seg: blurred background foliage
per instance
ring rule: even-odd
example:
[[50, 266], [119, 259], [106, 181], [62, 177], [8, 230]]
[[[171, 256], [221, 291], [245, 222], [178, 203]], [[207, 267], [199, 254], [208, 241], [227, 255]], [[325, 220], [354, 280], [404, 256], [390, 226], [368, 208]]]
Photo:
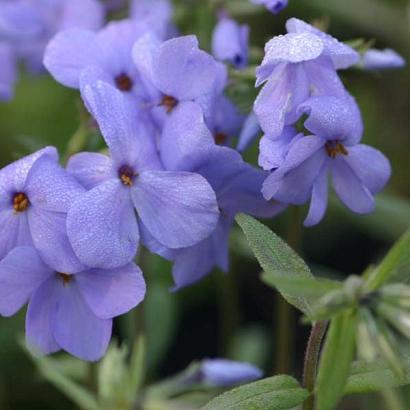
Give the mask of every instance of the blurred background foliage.
[[[199, 283], [175, 294], [168, 291], [171, 284], [170, 265], [156, 256], [145, 254], [141, 255], [148, 284], [148, 295], [143, 311], [138, 312], [138, 318], [145, 323], [147, 334], [147, 383], [168, 376], [184, 368], [196, 359], [220, 356], [252, 362], [262, 367], [268, 376], [275, 371], [275, 352], [278, 333], [275, 327], [275, 301], [278, 296], [258, 279], [260, 270], [241, 233], [236, 228], [232, 235], [231, 267], [229, 276], [217, 271]], [[351, 70], [342, 73], [345, 84], [358, 101], [363, 113], [365, 128], [364, 142], [382, 150], [392, 161], [393, 175], [385, 194], [379, 197], [376, 213], [363, 217], [351, 214], [334, 201], [323, 222], [317, 227], [304, 230], [300, 250], [317, 275], [343, 278], [349, 274], [362, 272], [367, 266], [378, 259], [410, 224], [410, 69], [376, 73]], [[276, 17], [261, 8], [255, 9], [245, 0], [227, 0], [225, 4], [236, 18], [250, 25], [253, 54], [260, 54], [264, 43], [274, 35], [283, 33], [286, 19], [293, 16], [309, 21], [315, 21], [326, 27], [331, 34], [342, 40], [361, 38], [374, 39], [376, 48], [390, 47], [396, 50], [410, 63], [410, 3], [406, 0], [290, 0], [290, 6]], [[0, 105], [1, 166], [45, 145], [56, 145], [62, 154], [67, 151], [67, 142], [79, 127], [81, 114], [78, 92], [63, 87], [46, 75], [38, 77], [24, 75], [18, 85], [15, 99], [10, 103]], [[11, 319], [0, 319], [0, 409], [70, 409], [76, 407], [42, 378], [18, 342], [24, 327], [24, 312]], [[210, 38], [215, 18], [211, 5], [219, 2], [200, 0], [177, 0], [176, 20], [183, 34], [197, 33], [203, 47], [209, 50]], [[296, 340], [292, 348], [291, 373], [300, 377], [302, 360], [309, 329], [301, 325], [296, 315], [287, 325], [295, 330]], [[251, 84], [233, 83], [229, 91], [243, 111], [249, 111], [256, 92]], [[389, 406], [375, 395], [367, 397], [351, 397], [342, 402], [341, 409], [385, 409]], [[135, 314], [131, 313], [115, 322], [115, 335], [119, 341], [127, 343], [135, 331]], [[266, 223], [278, 234], [289, 239], [293, 235], [287, 228], [289, 221], [300, 216], [288, 209], [282, 216]], [[91, 148], [102, 146], [101, 140], [96, 136], [86, 143]], [[256, 144], [245, 157], [255, 164], [257, 148]], [[75, 361], [68, 366], [83, 366]]]

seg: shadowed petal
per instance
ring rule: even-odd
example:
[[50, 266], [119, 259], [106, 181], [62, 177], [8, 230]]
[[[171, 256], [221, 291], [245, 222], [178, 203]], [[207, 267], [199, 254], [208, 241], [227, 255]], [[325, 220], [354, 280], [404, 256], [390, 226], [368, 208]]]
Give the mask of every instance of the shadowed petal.
[[297, 116], [295, 108], [309, 96], [309, 83], [302, 66], [294, 65], [279, 65], [274, 71], [268, 82], [263, 88], [256, 99], [254, 105], [254, 110], [258, 118], [260, 124], [265, 133], [272, 138], [279, 136], [288, 120], [287, 115], [292, 115], [292, 120], [296, 120]]
[[10, 252], [0, 263], [0, 314], [4, 316], [11, 316], [17, 312], [28, 300], [32, 294], [41, 284], [45, 280], [52, 274], [52, 270], [47, 266], [43, 262], [35, 249], [31, 247], [17, 247]]
[[137, 265], [131, 263], [123, 267], [111, 270], [99, 270], [95, 269], [80, 273], [75, 278], [82, 296], [96, 316], [102, 319], [110, 319], [127, 312], [139, 304], [144, 299], [146, 287], [142, 272]]
[[202, 110], [198, 104], [191, 102], [186, 102], [178, 106], [166, 122], [163, 129], [160, 145], [161, 158], [166, 169], [171, 171], [178, 170], [190, 170], [195, 168], [197, 164], [203, 161], [204, 156], [206, 156], [210, 149], [214, 148], [214, 140], [204, 121]]
[[337, 195], [346, 206], [354, 212], [364, 214], [372, 212], [375, 205], [373, 196], [369, 190], [358, 177], [345, 161], [341, 158], [335, 158], [332, 168], [333, 185]]
[[194, 35], [175, 38], [167, 41], [161, 45], [160, 49], [154, 69], [154, 76], [155, 85], [166, 95], [172, 96], [179, 100], [191, 100], [208, 93], [211, 92], [217, 75], [217, 70], [216, 63], [213, 57], [198, 48], [198, 40]]
[[31, 234], [34, 245], [39, 252], [46, 263], [57, 271], [69, 273], [75, 273], [81, 271], [84, 267], [74, 252], [67, 235], [67, 230], [66, 226], [67, 214], [47, 211], [33, 207], [29, 212], [28, 220]]
[[119, 180], [110, 179], [85, 194], [73, 204], [68, 214], [67, 221], [67, 230], [70, 241], [76, 254], [84, 264], [92, 267], [109, 268], [116, 268], [130, 262], [136, 253], [139, 239], [138, 226], [128, 188], [124, 187]]
[[110, 150], [111, 155], [115, 163], [120, 166], [123, 165], [136, 166], [138, 170], [145, 169], [151, 169], [160, 166], [155, 144], [155, 139], [148, 124], [143, 121], [139, 116], [134, 104], [128, 99], [117, 89], [106, 83], [100, 81], [92, 85], [85, 86], [82, 93], [88, 108], [98, 123], [102, 134]]
[[33, 246], [33, 243], [28, 222], [28, 213], [24, 212], [16, 214], [10, 205], [10, 207], [1, 211], [0, 212], [0, 232], [7, 232], [7, 235], [0, 235], [0, 260], [7, 255], [10, 250], [17, 246]]
[[310, 205], [309, 212], [304, 222], [304, 226], [312, 226], [318, 224], [322, 219], [325, 213], [327, 208], [328, 198], [328, 177], [327, 164], [325, 164], [313, 185], [312, 191], [312, 195]]
[[199, 175], [186, 172], [148, 171], [139, 175], [138, 181], [132, 189], [132, 196], [134, 204], [143, 223], [153, 236], [164, 245], [171, 248], [178, 248], [190, 246], [207, 237], [214, 230], [218, 216], [218, 209], [214, 192], [206, 180]]
[[56, 308], [52, 318], [52, 328], [55, 339], [61, 348], [83, 360], [95, 361], [101, 358], [104, 354], [108, 346], [111, 337], [112, 325], [112, 320], [108, 319], [100, 319], [93, 313], [84, 300], [79, 290], [76, 282], [73, 280], [66, 284], [59, 280], [57, 292], [58, 292], [58, 299]]
[[110, 178], [115, 177], [112, 161], [108, 156], [102, 154], [89, 152], [82, 152], [70, 157], [67, 166], [67, 171], [76, 178], [77, 181], [85, 188], [89, 190], [100, 184]]
[[360, 111], [354, 98], [346, 93], [345, 98], [327, 97], [312, 97], [299, 106], [298, 111], [301, 113], [307, 113], [309, 116], [304, 124], [306, 128], [319, 137], [331, 140], [339, 140], [349, 145], [357, 143], [361, 139], [363, 132], [363, 125]]
[[57, 289], [58, 283], [55, 275], [45, 281], [36, 291], [33, 295], [28, 306], [26, 318], [26, 343], [33, 354], [48, 354], [60, 350], [60, 346], [55, 340], [51, 326], [51, 319], [56, 309], [58, 296]]

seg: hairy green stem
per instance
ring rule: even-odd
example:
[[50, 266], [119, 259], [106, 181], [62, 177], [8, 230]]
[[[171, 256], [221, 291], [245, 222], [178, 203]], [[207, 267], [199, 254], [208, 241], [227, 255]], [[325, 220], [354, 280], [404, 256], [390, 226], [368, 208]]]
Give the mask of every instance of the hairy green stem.
[[315, 385], [318, 364], [321, 344], [326, 331], [328, 325], [328, 321], [321, 321], [314, 324], [311, 331], [305, 355], [304, 371], [303, 378], [303, 386], [313, 394], [304, 402], [303, 406], [303, 410], [314, 410], [314, 397], [313, 393]]

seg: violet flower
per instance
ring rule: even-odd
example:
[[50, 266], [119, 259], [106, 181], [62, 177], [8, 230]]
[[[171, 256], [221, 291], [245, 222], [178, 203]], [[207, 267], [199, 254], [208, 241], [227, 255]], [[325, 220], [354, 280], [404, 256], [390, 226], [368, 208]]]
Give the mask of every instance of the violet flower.
[[405, 66], [406, 62], [403, 57], [398, 54], [398, 53], [391, 49], [378, 50], [376, 49], [369, 49], [363, 54], [361, 62], [361, 66], [366, 70], [383, 70], [401, 68]]
[[7, 166], [0, 171], [0, 228], [3, 234], [0, 239], [0, 259], [7, 255], [10, 250], [17, 246], [27, 245], [34, 246], [39, 252], [44, 260], [55, 269], [63, 272], [68, 271], [75, 273], [84, 268], [75, 255], [70, 245], [65, 228], [67, 212], [72, 202], [83, 194], [84, 190], [77, 181], [58, 164], [58, 155], [55, 148], [47, 147], [15, 162]]
[[222, 17], [214, 28], [212, 40], [212, 53], [217, 60], [229, 62], [238, 69], [244, 68], [248, 65], [249, 43], [249, 25], [240, 25], [233, 19], [226, 17]]
[[277, 14], [285, 8], [288, 4], [288, 0], [251, 0], [252, 3], [265, 6], [267, 10], [274, 14]]
[[154, 91], [151, 95], [151, 102], [153, 114], [160, 126], [176, 106], [192, 101], [199, 103], [204, 111], [210, 110], [211, 104], [209, 97], [214, 95], [214, 91], [221, 79], [221, 68], [211, 55], [199, 49], [197, 37], [192, 35], [175, 38], [162, 42], [150, 33], [137, 40], [133, 50], [134, 61], [141, 75], [152, 87]]
[[[374, 211], [374, 195], [380, 191], [388, 181], [391, 171], [389, 162], [381, 152], [366, 145], [359, 144], [363, 131], [363, 127], [359, 110], [352, 97], [346, 95], [344, 99], [333, 97], [312, 97], [299, 107], [299, 112], [310, 115], [303, 125], [313, 134], [309, 136], [299, 135], [291, 139], [291, 132], [285, 137], [286, 141], [282, 145], [283, 159], [276, 159], [271, 163], [267, 160], [269, 152], [262, 153], [265, 157], [262, 164], [267, 168], [278, 165], [264, 182], [262, 191], [265, 199], [274, 199], [290, 204], [300, 205], [310, 200], [310, 208], [305, 222], [306, 226], [316, 225], [323, 217], [327, 207], [329, 174], [331, 175], [334, 188], [338, 197], [353, 212], [364, 214]], [[261, 144], [261, 150], [269, 149], [269, 145]], [[277, 148], [271, 152], [278, 152]]]
[[0, 59], [1, 63], [0, 72], [0, 101], [9, 101], [13, 97], [14, 91], [14, 87], [17, 73], [15, 68], [16, 64], [15, 59], [15, 55], [11, 46], [4, 42], [0, 42]]
[[259, 379], [263, 376], [263, 372], [257, 367], [249, 363], [241, 362], [225, 359], [215, 358], [217, 359], [206, 359], [202, 361], [199, 371], [201, 382], [211, 386], [225, 387], [250, 382]]
[[284, 209], [285, 205], [265, 201], [260, 192], [266, 174], [257, 170], [245, 163], [237, 152], [227, 147], [219, 147], [214, 144], [212, 135], [205, 124], [202, 113], [199, 107], [192, 103], [190, 108], [187, 104], [176, 109], [174, 114], [167, 122], [164, 128], [160, 146], [161, 158], [167, 170], [190, 171], [202, 175], [210, 184], [215, 191], [220, 212], [216, 228], [211, 235], [193, 246], [177, 250], [170, 250], [160, 246], [149, 233], [143, 230], [143, 239], [148, 248], [166, 258], [174, 261], [173, 274], [175, 285], [174, 290], [178, 289], [198, 281], [211, 271], [214, 265], [227, 272], [229, 263], [228, 243], [230, 231], [236, 214], [240, 212], [244, 212], [257, 216], [271, 217]]
[[[61, 30], [73, 27], [95, 30], [103, 24], [104, 16], [103, 6], [96, 0], [58, 0], [51, 2], [47, 0], [17, 0], [12, 2], [6, 1], [0, 2], [0, 41], [7, 43], [12, 50], [15, 61], [23, 61], [29, 70], [36, 73], [43, 70], [42, 61], [44, 51], [47, 43], [54, 34]], [[17, 65], [16, 62], [13, 66], [13, 76], [17, 78]], [[9, 93], [8, 100], [13, 96]]]
[[132, 263], [114, 270], [85, 269], [77, 273], [56, 270], [45, 263], [34, 248], [24, 246], [13, 249], [0, 263], [0, 314], [4, 316], [12, 316], [29, 301], [26, 319], [26, 338], [28, 346], [34, 353], [49, 354], [62, 349], [84, 360], [95, 361], [103, 356], [111, 339], [112, 318], [127, 312], [143, 300], [145, 293], [145, 283], [140, 269]]
[[117, 90], [106, 83], [99, 82], [92, 86], [86, 86], [83, 93], [86, 104], [97, 121], [104, 138], [110, 150], [111, 158], [99, 154], [81, 153], [71, 158], [67, 169], [74, 175], [90, 190], [71, 205], [67, 220], [68, 234], [73, 247], [80, 260], [89, 266], [110, 268], [120, 266], [128, 262], [135, 256], [139, 240], [139, 225], [143, 224], [158, 242], [170, 248], [180, 248], [193, 245], [206, 237], [214, 230], [218, 216], [215, 194], [204, 178], [191, 172], [178, 172], [164, 171], [158, 157], [154, 139], [147, 124], [135, 115], [133, 105]]
[[345, 93], [344, 87], [337, 74], [336, 69], [348, 67], [359, 60], [359, 55], [351, 48], [339, 42], [332, 37], [297, 19], [292, 18], [287, 23], [288, 34], [275, 37], [265, 45], [265, 56], [261, 65], [257, 70], [257, 86], [266, 82], [255, 102], [254, 109], [263, 131], [271, 137], [276, 137], [281, 134], [284, 126], [293, 124], [299, 116], [296, 108], [310, 96], [332, 95], [342, 97]]
[[47, 47], [44, 58], [44, 64], [56, 80], [68, 87], [79, 88], [99, 80], [104, 81], [114, 86], [132, 99], [142, 102], [146, 97], [145, 87], [132, 60], [132, 49], [134, 42], [147, 31], [147, 27], [128, 20], [110, 23], [97, 33], [88, 30], [72, 29], [61, 32], [52, 39]]

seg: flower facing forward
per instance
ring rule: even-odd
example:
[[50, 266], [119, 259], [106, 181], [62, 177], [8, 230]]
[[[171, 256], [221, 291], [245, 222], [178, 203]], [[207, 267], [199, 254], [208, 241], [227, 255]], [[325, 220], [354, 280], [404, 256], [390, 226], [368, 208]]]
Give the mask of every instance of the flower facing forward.
[[219, 214], [214, 191], [205, 179], [197, 174], [189, 172], [164, 171], [158, 157], [154, 139], [147, 125], [136, 116], [133, 105], [117, 90], [106, 83], [99, 82], [92, 86], [87, 86], [84, 91], [86, 103], [98, 124], [110, 151], [111, 157], [93, 153], [81, 153], [71, 158], [67, 168], [89, 191], [80, 197], [70, 208], [67, 223], [69, 239], [80, 260], [88, 266], [110, 268], [120, 266], [130, 261], [135, 255], [139, 240], [139, 224], [143, 223], [152, 236], [164, 246], [171, 248], [179, 248], [191, 246], [208, 236], [215, 228]]
[[[310, 200], [310, 209], [304, 225], [310, 226], [318, 223], [323, 217], [327, 207], [329, 173], [332, 178], [333, 186], [340, 200], [353, 212], [364, 214], [374, 210], [374, 195], [382, 189], [389, 179], [391, 171], [389, 162], [381, 152], [367, 145], [359, 144], [363, 130], [360, 112], [353, 98], [347, 95], [342, 99], [331, 97], [312, 97], [299, 107], [300, 113], [309, 115], [303, 126], [313, 134], [308, 136], [302, 134], [292, 137], [290, 130], [279, 139], [261, 144], [264, 159], [262, 163], [266, 169], [274, 169], [263, 185], [263, 194], [266, 199], [274, 199], [291, 204], [300, 205]], [[271, 163], [267, 159], [273, 151], [276, 155]]]
[[0, 314], [4, 316], [12, 316], [24, 305], [28, 302], [26, 318], [26, 337], [27, 343], [34, 353], [49, 354], [62, 349], [84, 360], [95, 361], [102, 357], [108, 346], [111, 337], [112, 325], [112, 318], [127, 312], [143, 300], [145, 293], [145, 283], [140, 269], [136, 265], [131, 263], [119, 268], [111, 270], [86, 269], [75, 274], [57, 271], [45, 263], [34, 248], [24, 246], [13, 249], [0, 263]]

